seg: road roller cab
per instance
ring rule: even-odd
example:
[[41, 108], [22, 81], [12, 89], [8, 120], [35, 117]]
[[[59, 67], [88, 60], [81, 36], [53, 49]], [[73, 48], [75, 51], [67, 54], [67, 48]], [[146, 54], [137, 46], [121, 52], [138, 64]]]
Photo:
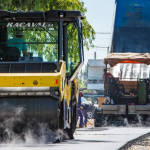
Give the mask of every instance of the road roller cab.
[[[0, 113], [1, 115], [4, 109], [8, 117], [13, 116], [9, 112], [9, 108], [14, 107], [12, 108], [23, 107], [24, 109], [24, 121], [35, 119], [41, 122], [47, 123], [51, 129], [59, 129], [57, 128], [65, 129], [72, 139], [76, 126], [76, 109], [77, 95], [78, 93], [76, 76], [83, 64], [84, 59], [83, 50], [82, 27], [82, 19], [84, 18], [83, 14], [79, 11], [53, 10], [45, 12], [37, 11], [39, 12], [24, 12], [22, 11], [12, 12], [0, 10], [0, 81]], [[0, 115], [0, 120], [5, 118], [5, 116]]]

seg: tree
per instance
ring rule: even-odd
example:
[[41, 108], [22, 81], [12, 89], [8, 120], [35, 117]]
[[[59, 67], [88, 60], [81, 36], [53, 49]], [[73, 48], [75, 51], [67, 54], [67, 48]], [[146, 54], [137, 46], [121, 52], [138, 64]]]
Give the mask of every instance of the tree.
[[[81, 0], [4, 0], [0, 0], [0, 9], [4, 10], [13, 11], [21, 10], [26, 11], [32, 10], [35, 11], [46, 11], [54, 9], [58, 9], [73, 10], [80, 10], [84, 15], [87, 11], [87, 10], [84, 5], [84, 2], [81, 2]], [[89, 47], [93, 47], [92, 41], [95, 39], [95, 32], [91, 25], [88, 22], [85, 15], [85, 19], [83, 21], [83, 42], [85, 47], [89, 50]], [[76, 40], [74, 36], [73, 35], [72, 43], [76, 44]]]
[[86, 87], [82, 79], [80, 77], [78, 80], [78, 87], [81, 88], [86, 88]]

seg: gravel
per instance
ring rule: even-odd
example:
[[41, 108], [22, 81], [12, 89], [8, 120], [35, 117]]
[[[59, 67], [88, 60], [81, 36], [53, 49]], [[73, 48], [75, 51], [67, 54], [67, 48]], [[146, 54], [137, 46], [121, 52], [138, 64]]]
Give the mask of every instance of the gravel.
[[150, 133], [147, 134], [142, 136], [134, 140], [127, 143], [126, 145], [119, 149], [120, 150], [150, 150]]

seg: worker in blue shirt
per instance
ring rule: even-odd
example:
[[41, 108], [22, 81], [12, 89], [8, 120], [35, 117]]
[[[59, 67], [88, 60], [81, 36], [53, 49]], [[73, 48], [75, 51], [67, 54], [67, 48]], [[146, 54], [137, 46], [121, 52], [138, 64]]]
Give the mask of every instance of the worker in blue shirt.
[[81, 105], [81, 98], [83, 95], [82, 91], [81, 93], [80, 91], [78, 98], [77, 108], [77, 112], [76, 125], [78, 121], [79, 116], [80, 118], [79, 125], [80, 129], [82, 127], [84, 127], [83, 122], [83, 116], [81, 111], [83, 108]]
[[20, 55], [22, 51], [23, 55], [23, 56], [27, 56], [28, 55], [27, 52], [27, 44], [26, 46], [24, 39], [23, 41], [23, 37], [24, 35], [22, 31], [16, 31], [16, 37], [12, 39], [10, 39], [6, 42], [8, 43], [7, 46], [8, 47], [14, 47], [18, 48], [19, 52], [20, 50]]

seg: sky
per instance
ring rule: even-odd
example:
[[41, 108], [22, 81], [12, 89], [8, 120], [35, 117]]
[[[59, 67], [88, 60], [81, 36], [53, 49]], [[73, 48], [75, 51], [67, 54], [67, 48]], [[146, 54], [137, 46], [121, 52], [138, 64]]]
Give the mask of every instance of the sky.
[[[93, 43], [95, 46], [104, 47], [108, 47], [110, 42], [111, 36], [110, 34], [97, 34], [100, 33], [111, 33], [112, 28], [113, 24], [114, 13], [115, 7], [115, 0], [83, 0], [84, 4], [85, 2], [85, 6], [87, 9], [87, 13], [84, 15], [86, 16], [88, 21], [92, 26], [94, 28], [95, 32], [97, 32], [95, 41], [93, 41]], [[97, 56], [96, 59], [102, 59], [107, 56], [107, 48], [91, 48], [88, 52], [84, 47], [85, 57], [85, 63], [83, 64], [87, 64], [88, 59], [94, 59], [94, 53], [95, 51]]]

